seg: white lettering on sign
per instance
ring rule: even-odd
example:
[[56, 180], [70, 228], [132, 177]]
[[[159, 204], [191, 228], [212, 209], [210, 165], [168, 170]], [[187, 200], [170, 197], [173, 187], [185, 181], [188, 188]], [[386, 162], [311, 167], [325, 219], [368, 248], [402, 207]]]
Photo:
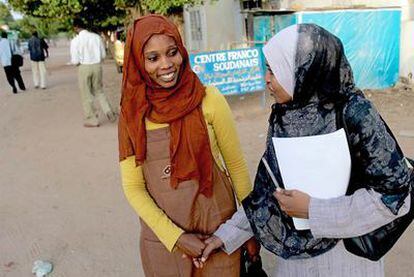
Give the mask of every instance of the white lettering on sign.
[[248, 59], [257, 58], [259, 55], [259, 53], [257, 49], [245, 49], [247, 50], [243, 50], [233, 51], [227, 52], [227, 59], [229, 60], [233, 60]]
[[241, 60], [231, 61], [220, 63], [216, 63], [213, 65], [214, 71], [225, 71], [235, 69], [239, 69], [253, 67], [259, 66], [259, 62], [258, 58], [253, 58], [255, 59], [247, 59]]
[[194, 60], [195, 63], [198, 64], [211, 63], [218, 62], [222, 62], [226, 60], [226, 53], [210, 53], [212, 54], [198, 55], [196, 56]]

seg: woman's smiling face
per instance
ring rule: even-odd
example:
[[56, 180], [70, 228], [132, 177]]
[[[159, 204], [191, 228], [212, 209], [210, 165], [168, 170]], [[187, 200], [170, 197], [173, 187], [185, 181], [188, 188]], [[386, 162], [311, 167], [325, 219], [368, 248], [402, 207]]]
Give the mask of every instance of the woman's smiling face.
[[175, 41], [172, 37], [162, 34], [158, 34], [152, 36], [145, 45], [143, 50], [144, 54], [144, 66], [145, 70], [152, 80], [163, 88], [170, 88], [176, 85], [183, 60], [182, 56]]

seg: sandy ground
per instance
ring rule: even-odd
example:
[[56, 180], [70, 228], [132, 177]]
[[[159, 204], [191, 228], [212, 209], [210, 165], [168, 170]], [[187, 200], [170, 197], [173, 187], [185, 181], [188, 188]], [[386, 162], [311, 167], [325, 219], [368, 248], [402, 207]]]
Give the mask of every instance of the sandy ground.
[[[22, 74], [28, 88], [27, 92], [13, 95], [2, 71], [0, 75], [0, 227], [0, 277], [18, 277], [31, 276], [32, 263], [38, 259], [51, 260], [55, 266], [51, 276], [57, 277], [94, 276], [104, 277], [121, 276], [143, 276], [138, 251], [138, 237], [139, 227], [137, 216], [129, 206], [121, 190], [117, 154], [117, 124], [107, 122], [101, 114], [102, 127], [90, 129], [82, 127], [82, 113], [77, 84], [77, 72], [75, 68], [66, 64], [69, 60], [67, 42], [60, 42], [51, 52], [48, 67], [49, 86], [47, 90], [34, 90], [27, 56]], [[262, 93], [240, 97], [228, 97], [233, 111], [253, 179], [258, 159], [263, 150], [270, 100], [266, 99], [266, 106], [262, 105]], [[367, 92], [390, 125], [407, 155], [414, 157], [414, 93], [410, 86], [401, 86], [395, 89]], [[412, 225], [386, 258], [386, 276], [412, 276], [414, 253], [414, 229]], [[116, 73], [113, 60], [107, 60], [104, 65], [104, 87], [113, 105], [118, 107], [121, 75]], [[263, 256], [268, 273], [274, 265], [272, 256], [264, 251]]]

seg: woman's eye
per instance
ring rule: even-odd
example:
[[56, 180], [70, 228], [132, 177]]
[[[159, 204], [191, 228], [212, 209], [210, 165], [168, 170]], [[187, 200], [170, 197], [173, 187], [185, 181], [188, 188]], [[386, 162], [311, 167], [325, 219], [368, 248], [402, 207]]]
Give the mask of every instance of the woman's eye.
[[178, 51], [177, 49], [172, 49], [174, 50], [170, 50], [168, 53], [168, 57], [169, 55], [171, 57], [176, 55]]
[[268, 72], [272, 75], [273, 75], [273, 73], [269, 65], [267, 64], [266, 63], [266, 68]]
[[155, 62], [157, 60], [157, 56], [149, 56], [148, 55], [147, 60], [151, 62]]

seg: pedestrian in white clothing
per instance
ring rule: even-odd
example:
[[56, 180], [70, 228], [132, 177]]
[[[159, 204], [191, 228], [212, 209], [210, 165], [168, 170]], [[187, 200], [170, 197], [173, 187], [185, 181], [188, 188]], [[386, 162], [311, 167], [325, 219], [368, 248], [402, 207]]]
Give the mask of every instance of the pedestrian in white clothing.
[[102, 74], [102, 68], [101, 63], [106, 55], [104, 45], [100, 36], [85, 29], [81, 20], [74, 20], [74, 29], [78, 34], [71, 42], [70, 50], [71, 56], [71, 63], [79, 67], [78, 75], [81, 98], [84, 114], [84, 127], [99, 127], [99, 123], [94, 104], [95, 97], [99, 100], [100, 105], [103, 112], [105, 114], [109, 121], [114, 122], [116, 117], [111, 107], [103, 90]]

